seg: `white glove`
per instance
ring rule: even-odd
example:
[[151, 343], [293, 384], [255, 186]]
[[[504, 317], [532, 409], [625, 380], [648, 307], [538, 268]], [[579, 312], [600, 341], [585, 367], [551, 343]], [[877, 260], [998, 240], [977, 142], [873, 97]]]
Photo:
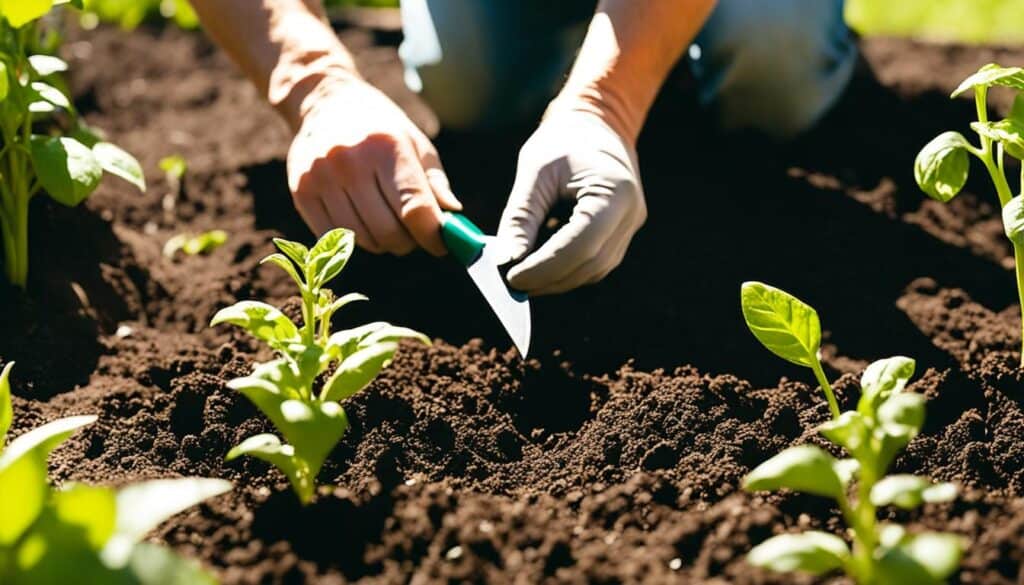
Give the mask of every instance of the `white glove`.
[[534, 247], [538, 233], [552, 207], [560, 197], [577, 201], [570, 220], [538, 249], [510, 269], [507, 279], [513, 288], [535, 295], [560, 293], [601, 280], [621, 262], [633, 236], [645, 222], [647, 215], [635, 149], [597, 115], [586, 112], [565, 110], [549, 114], [520, 151], [516, 180], [501, 220], [497, 236], [507, 247], [510, 260], [518, 260]]

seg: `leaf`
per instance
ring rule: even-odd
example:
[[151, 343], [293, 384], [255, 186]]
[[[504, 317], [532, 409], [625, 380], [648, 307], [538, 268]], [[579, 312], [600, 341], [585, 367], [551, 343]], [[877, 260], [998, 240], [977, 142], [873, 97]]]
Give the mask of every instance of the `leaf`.
[[833, 467], [837, 475], [844, 486], [848, 486], [860, 469], [860, 463], [856, 459], [848, 458], [837, 460]]
[[182, 247], [182, 251], [189, 255], [195, 255], [208, 253], [226, 243], [228, 239], [228, 232], [218, 229], [205, 232], [189, 238]]
[[0, 470], [4, 469], [28, 453], [36, 452], [45, 460], [53, 449], [72, 435], [77, 430], [96, 421], [97, 416], [75, 416], [60, 419], [50, 422], [25, 433], [14, 439], [0, 455]]
[[1019, 160], [1024, 159], [1024, 122], [1010, 119], [1005, 119], [1000, 121], [983, 123], [974, 121], [970, 126], [980, 135], [986, 137], [998, 143], [1002, 144], [1007, 154]]
[[312, 499], [315, 488], [315, 479], [311, 475], [307, 463], [297, 456], [293, 446], [281, 443], [279, 438], [271, 434], [262, 434], [248, 438], [231, 450], [226, 457], [226, 461], [231, 461], [243, 455], [252, 456], [268, 462], [282, 472], [289, 480], [294, 490], [304, 504]]
[[[42, 511], [48, 493], [46, 457], [31, 451], [27, 456], [20, 457], [0, 470], [0, 494], [5, 494], [0, 500], [0, 544], [0, 549], [17, 541], [33, 523]], [[10, 497], [9, 494], [17, 494], [17, 497]]]
[[273, 242], [284, 254], [298, 265], [303, 272], [306, 268], [309, 251], [303, 244], [296, 242], [279, 238], [274, 238]]
[[184, 177], [188, 167], [186, 159], [180, 155], [175, 154], [163, 158], [159, 161], [158, 166], [165, 174], [169, 180], [179, 181]]
[[140, 164], [133, 156], [119, 147], [108, 142], [99, 142], [92, 147], [92, 151], [100, 165], [106, 172], [126, 180], [141, 191], [145, 192], [146, 186], [144, 175]]
[[165, 547], [146, 543], [141, 543], [133, 548], [131, 557], [124, 572], [130, 575], [130, 582], [139, 585], [217, 585], [217, 580], [194, 561], [180, 557], [171, 550]]
[[31, 88], [39, 98], [55, 106], [68, 110], [72, 110], [72, 105], [67, 96], [58, 89], [44, 82], [32, 82], [30, 85]]
[[914, 171], [917, 184], [930, 197], [941, 202], [948, 202], [960, 192], [966, 182], [969, 173], [968, 142], [959, 132], [949, 131], [938, 136], [922, 148], [915, 161]]
[[842, 539], [834, 535], [818, 531], [809, 531], [801, 534], [785, 534], [772, 537], [752, 549], [747, 556], [747, 561], [752, 565], [778, 572], [800, 571], [814, 575], [820, 575], [844, 567], [850, 556], [849, 548]]
[[343, 360], [335, 372], [325, 384], [321, 392], [321, 401], [328, 402], [336, 402], [344, 400], [362, 390], [374, 380], [380, 372], [390, 361], [398, 347], [397, 342], [381, 342], [358, 350]]
[[115, 495], [111, 488], [92, 486], [81, 484], [73, 484], [53, 493], [51, 505], [57, 518], [61, 523], [82, 528], [86, 540], [93, 550], [99, 551], [114, 533], [117, 513]]
[[812, 367], [816, 362], [820, 343], [821, 333], [820, 321], [816, 312], [813, 308], [784, 291], [759, 282], [745, 282], [741, 289], [741, 302], [743, 314], [748, 327], [757, 339], [768, 349], [780, 357], [800, 366]]
[[310, 251], [308, 257], [308, 272], [314, 276], [314, 288], [319, 288], [337, 276], [347, 263], [353, 252], [355, 245], [355, 236], [353, 231], [343, 228], [336, 228], [329, 231], [322, 236]]
[[387, 326], [376, 330], [360, 340], [359, 345], [360, 348], [369, 346], [384, 342], [397, 342], [403, 339], [414, 339], [426, 345], [432, 345], [431, 340], [425, 335], [413, 329], [399, 326], [387, 325]]
[[171, 517], [207, 499], [230, 491], [233, 485], [226, 480], [202, 478], [180, 478], [139, 482], [120, 489], [116, 495], [116, 522], [114, 532], [100, 554], [108, 566], [116, 568], [123, 567], [129, 560], [133, 547], [149, 532]]
[[1024, 93], [1020, 93], [1016, 96], [1011, 108], [1008, 118], [1024, 125]]
[[26, 24], [43, 16], [53, 7], [53, 0], [3, 0], [0, 4], [0, 11], [14, 29], [20, 28]]
[[1005, 233], [1010, 240], [1018, 247], [1024, 247], [1024, 195], [1018, 195], [1011, 199], [1002, 209], [1002, 216]]
[[834, 443], [841, 446], [851, 454], [859, 456], [866, 446], [870, 436], [868, 427], [863, 416], [857, 412], [849, 411], [841, 414], [839, 418], [828, 421], [818, 427], [819, 432]]
[[325, 347], [327, 353], [331, 359], [336, 359], [343, 358], [357, 351], [361, 342], [370, 335], [379, 330], [390, 326], [389, 323], [380, 321], [369, 323], [352, 329], [336, 332], [330, 336]]
[[339, 298], [331, 300], [331, 296], [324, 295], [323, 293], [329, 293], [328, 288], [321, 291], [325, 306], [319, 307], [318, 313], [318, 317], [329, 322], [336, 312], [348, 304], [354, 302], [370, 300], [365, 295], [358, 293], [348, 293]]
[[0, 101], [4, 101], [9, 94], [9, 86], [8, 67], [2, 62], [0, 62]]
[[241, 327], [247, 330], [255, 337], [268, 343], [272, 348], [282, 350], [289, 344], [298, 342], [300, 337], [298, 329], [294, 323], [278, 309], [268, 304], [257, 301], [242, 301], [233, 305], [220, 310], [211, 321], [211, 327], [223, 323], [230, 323]]
[[957, 570], [963, 550], [961, 539], [954, 534], [928, 532], [916, 535], [904, 536], [899, 544], [885, 550], [877, 564], [877, 572], [880, 585], [902, 585], [911, 583], [915, 585], [940, 585]]
[[924, 397], [917, 394], [904, 392], [892, 396], [878, 408], [878, 417], [879, 427], [875, 430], [878, 443], [878, 451], [876, 459], [876, 474], [881, 475], [891, 462], [897, 453], [916, 437], [924, 421]]
[[68, 64], [60, 58], [53, 56], [52, 55], [33, 55], [28, 57], [29, 64], [36, 73], [41, 77], [46, 77], [57, 73], [66, 72], [68, 69]]
[[975, 89], [979, 87], [1004, 86], [1019, 89], [1024, 89], [1024, 69], [1017, 67], [1005, 68], [997, 64], [992, 63], [984, 66], [977, 72], [966, 79], [960, 85], [950, 96], [955, 98], [971, 89]]
[[10, 379], [10, 374], [15, 363], [12, 361], [6, 364], [0, 374], [0, 451], [6, 443], [6, 435], [9, 430], [13, 420], [13, 411], [11, 395]]
[[916, 362], [911, 358], [896, 356], [876, 361], [869, 365], [862, 375], [861, 380], [862, 395], [858, 405], [858, 412], [865, 416], [874, 417], [877, 406], [891, 395], [902, 392], [913, 375], [916, 367]]
[[103, 169], [91, 150], [75, 139], [64, 137], [49, 137], [33, 136], [30, 143], [33, 165], [40, 183], [53, 199], [62, 204], [71, 207], [78, 205], [94, 191], [102, 178]]
[[914, 509], [926, 502], [935, 503], [950, 501], [956, 497], [957, 489], [955, 485], [948, 483], [934, 484], [927, 479], [919, 476], [901, 474], [885, 477], [872, 488], [870, 495], [871, 502], [877, 506], [893, 505], [908, 510]]
[[820, 448], [812, 445], [803, 445], [787, 449], [758, 466], [745, 477], [742, 487], [749, 491], [774, 491], [782, 488], [833, 498], [841, 495], [844, 490], [844, 483], [836, 470], [836, 459]]
[[262, 259], [259, 264], [263, 264], [269, 262], [274, 264], [285, 270], [301, 289], [304, 285], [302, 280], [297, 271], [294, 264], [289, 258], [282, 254], [278, 253], [274, 253]]

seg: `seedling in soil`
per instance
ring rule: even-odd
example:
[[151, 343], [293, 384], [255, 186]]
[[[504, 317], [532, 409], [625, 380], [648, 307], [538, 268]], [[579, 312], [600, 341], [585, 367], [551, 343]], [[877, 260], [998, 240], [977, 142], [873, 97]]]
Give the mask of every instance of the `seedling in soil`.
[[[295, 281], [301, 293], [303, 324], [301, 328], [277, 308], [259, 301], [243, 301], [219, 311], [210, 324], [230, 323], [242, 327], [271, 347], [279, 357], [269, 362], [258, 364], [251, 375], [233, 380], [228, 385], [248, 397], [273, 423], [288, 443], [269, 433], [250, 437], [229, 452], [228, 461], [246, 454], [265, 460], [285, 474], [302, 502], [307, 504], [314, 495], [316, 478], [324, 461], [349, 427], [345, 411], [339, 403], [367, 387], [390, 361], [402, 338], [413, 338], [429, 345], [430, 340], [419, 332], [379, 321], [348, 330], [332, 332], [331, 321], [334, 314], [350, 302], [368, 300], [364, 295], [352, 292], [337, 299], [325, 286], [343, 270], [354, 249], [354, 232], [339, 228], [327, 233], [310, 249], [300, 243], [281, 239], [273, 240], [280, 251], [263, 259], [280, 267]], [[318, 376], [329, 372], [327, 379], [316, 389]]]
[[105, 172], [125, 179], [144, 191], [145, 185], [141, 167], [133, 157], [118, 147], [102, 140], [80, 123], [68, 96], [59, 87], [63, 85], [55, 78], [68, 67], [57, 57], [33, 54], [33, 48], [41, 44], [40, 18], [47, 14], [54, 4], [68, 3], [80, 6], [80, 2], [54, 2], [50, 0], [0, 1], [0, 155], [0, 234], [3, 240], [5, 273], [10, 282], [22, 288], [26, 285], [28, 270], [28, 212], [31, 198], [43, 191], [60, 204], [76, 207], [95, 190]]
[[[927, 532], [912, 534], [898, 524], [877, 522], [877, 507], [891, 505], [911, 511], [924, 503], [947, 502], [956, 497], [956, 486], [946, 483], [934, 484], [926, 478], [910, 475], [884, 475], [897, 454], [917, 435], [925, 419], [924, 396], [904, 390], [915, 370], [915, 361], [905, 357], [893, 357], [870, 364], [861, 377], [861, 395], [856, 410], [839, 414], [834, 406], [833, 419], [817, 428], [827, 439], [846, 450], [849, 458], [837, 459], [818, 446], [806, 445], [789, 448], [755, 468], [744, 480], [744, 488], [750, 491], [776, 491], [784, 488], [835, 499], [850, 529], [853, 551], [841, 537], [820, 531], [778, 535], [756, 546], [748, 555], [749, 563], [779, 572], [801, 571], [819, 575], [840, 569], [861, 585], [940, 584], [957, 569], [962, 551], [961, 539], [953, 534]], [[743, 284], [743, 312], [753, 332], [772, 352], [800, 365], [818, 364], [816, 353], [820, 338], [820, 325], [815, 310], [785, 292], [759, 283]]]
[[0, 582], [11, 585], [28, 585], [70, 583], [118, 583], [143, 585], [174, 582], [207, 585], [217, 582], [195, 564], [179, 557], [167, 548], [141, 542], [146, 534], [170, 517], [206, 499], [228, 491], [232, 484], [221, 480], [196, 478], [147, 481], [117, 489], [79, 484], [65, 484], [59, 489], [50, 488], [47, 479], [47, 462], [50, 452], [79, 429], [94, 422], [96, 416], [77, 416], [57, 420], [20, 435], [3, 448], [13, 417], [9, 379], [13, 365], [10, 361], [0, 375], [0, 495]]
[[810, 368], [825, 393], [833, 419], [840, 417], [840, 410], [832, 388], [823, 371], [819, 356], [821, 336], [821, 326], [817, 312], [801, 300], [780, 289], [758, 282], [745, 282], [741, 288], [741, 307], [748, 328], [763, 345], [778, 356], [794, 364]]
[[184, 233], [173, 236], [166, 242], [163, 251], [164, 257], [171, 258], [179, 251], [192, 256], [209, 253], [227, 242], [228, 234], [222, 230], [213, 230], [196, 235]]
[[[961, 191], [967, 180], [969, 169], [968, 153], [980, 160], [990, 175], [1000, 202], [1005, 233], [1013, 245], [1015, 259], [1017, 284], [1023, 318], [1024, 314], [1024, 165], [1022, 163], [1018, 194], [1014, 195], [1007, 175], [1005, 161], [1006, 156], [1024, 161], [1024, 93], [1018, 93], [1009, 116], [1005, 119], [993, 122], [988, 119], [987, 97], [989, 88], [1001, 86], [1024, 91], [1024, 69], [1018, 67], [1006, 68], [990, 63], [965, 80], [953, 93], [954, 98], [973, 89], [978, 119], [970, 126], [980, 137], [980, 146], [975, 146], [960, 133], [953, 131], [944, 132], [927, 144], [918, 155], [915, 164], [915, 178], [920, 188], [932, 198], [947, 203]], [[1024, 349], [1021, 350], [1021, 364], [1024, 368]]]

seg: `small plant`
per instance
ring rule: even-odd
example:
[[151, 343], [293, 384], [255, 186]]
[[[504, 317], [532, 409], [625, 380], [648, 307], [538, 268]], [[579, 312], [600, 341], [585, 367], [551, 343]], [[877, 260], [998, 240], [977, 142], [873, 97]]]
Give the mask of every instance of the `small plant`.
[[179, 250], [190, 256], [209, 253], [227, 242], [228, 234], [222, 230], [213, 230], [196, 235], [185, 233], [175, 235], [166, 242], [163, 248], [163, 255], [168, 258], [173, 258]]
[[101, 181], [104, 171], [124, 179], [145, 190], [144, 178], [138, 162], [121, 148], [100, 139], [79, 122], [74, 108], [66, 94], [57, 87], [64, 85], [56, 77], [68, 67], [64, 62], [54, 56], [34, 54], [33, 48], [40, 45], [39, 19], [48, 13], [54, 4], [70, 4], [80, 7], [81, 1], [25, 0], [0, 2], [0, 152], [0, 231], [3, 241], [5, 271], [9, 282], [25, 288], [28, 271], [28, 214], [30, 200], [42, 190], [62, 205], [77, 206], [93, 192]]
[[[924, 503], [948, 502], [956, 497], [957, 489], [952, 483], [935, 484], [923, 477], [911, 475], [884, 475], [896, 456], [919, 432], [925, 417], [924, 396], [904, 390], [915, 370], [915, 361], [905, 357], [893, 357], [870, 364], [861, 377], [861, 395], [856, 410], [841, 413], [818, 428], [821, 435], [845, 450], [850, 457], [839, 460], [817, 446], [805, 445], [789, 448], [755, 468], [744, 480], [743, 487], [749, 491], [773, 491], [787, 489], [835, 499], [848, 526], [854, 547], [834, 534], [818, 531], [777, 535], [753, 548], [747, 557], [750, 564], [779, 572], [800, 571], [818, 575], [838, 570], [844, 572], [861, 585], [941, 584], [958, 568], [963, 546], [958, 535], [929, 532], [912, 534], [898, 524], [877, 522], [877, 507], [892, 505], [911, 511]], [[816, 344], [821, 335], [815, 311], [785, 292], [759, 283], [744, 283], [743, 312], [759, 340], [777, 354], [791, 361]], [[766, 326], [770, 322], [802, 324], [794, 327]], [[750, 314], [758, 320], [752, 325]], [[774, 299], [766, 304], [764, 298]]]
[[228, 491], [232, 484], [222, 480], [193, 478], [147, 481], [116, 489], [80, 484], [67, 484], [58, 489], [50, 488], [47, 479], [47, 462], [50, 452], [79, 429], [95, 421], [96, 416], [77, 416], [57, 420], [20, 435], [3, 449], [13, 417], [9, 379], [14, 362], [9, 362], [0, 374], [0, 537], [0, 583], [7, 585], [55, 585], [67, 583], [117, 583], [145, 585], [176, 583], [215, 584], [215, 580], [194, 563], [181, 558], [165, 547], [139, 542], [152, 530], [169, 517], [206, 499]]
[[[988, 119], [987, 96], [989, 88], [1001, 86], [1024, 91], [1024, 69], [1018, 67], [1006, 68], [990, 63], [965, 80], [953, 93], [953, 98], [973, 89], [978, 119], [970, 126], [980, 137], [980, 146], [975, 146], [960, 133], [953, 131], [944, 132], [927, 144], [917, 156], [915, 164], [915, 178], [920, 188], [932, 198], [944, 203], [949, 201], [961, 191], [966, 182], [969, 171], [969, 154], [980, 160], [988, 172], [994, 184], [1001, 207], [1005, 233], [1013, 244], [1017, 284], [1023, 318], [1024, 314], [1024, 164], [1021, 165], [1021, 174], [1017, 196], [1013, 193], [1006, 172], [1005, 156], [1024, 161], [1024, 93], [1017, 94], [1009, 116], [1005, 119], [993, 122]], [[1021, 350], [1021, 364], [1024, 368], [1024, 349]]]
[[[231, 380], [228, 385], [244, 394], [270, 419], [286, 440], [286, 445], [274, 434], [261, 434], [245, 440], [228, 453], [228, 461], [246, 454], [262, 459], [275, 466], [285, 474], [302, 502], [307, 503], [313, 498], [316, 478], [324, 461], [349, 427], [345, 412], [339, 403], [365, 388], [390, 361], [402, 338], [414, 338], [428, 345], [431, 341], [422, 334], [407, 328], [376, 322], [345, 331], [331, 332], [331, 321], [334, 314], [350, 302], [368, 300], [364, 295], [352, 292], [337, 299], [325, 286], [343, 270], [354, 249], [354, 232], [341, 228], [326, 232], [311, 250], [300, 243], [279, 239], [273, 240], [280, 251], [263, 259], [280, 267], [295, 281], [301, 294], [303, 323], [301, 328], [277, 308], [259, 301], [243, 301], [219, 311], [210, 324], [230, 323], [242, 327], [271, 347], [279, 357], [269, 362], [258, 364], [250, 376]], [[318, 377], [327, 372], [331, 373], [318, 389], [314, 387]]]

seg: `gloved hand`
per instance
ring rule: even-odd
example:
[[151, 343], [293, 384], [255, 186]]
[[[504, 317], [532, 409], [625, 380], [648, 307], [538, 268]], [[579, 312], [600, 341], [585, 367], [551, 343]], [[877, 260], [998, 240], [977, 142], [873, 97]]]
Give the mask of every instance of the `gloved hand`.
[[520, 151], [516, 180], [501, 220], [497, 236], [508, 249], [510, 260], [520, 259], [535, 246], [538, 232], [551, 208], [560, 197], [575, 200], [575, 206], [570, 220], [539, 248], [510, 269], [507, 279], [513, 288], [535, 295], [559, 293], [601, 280], [621, 262], [632, 238], [646, 220], [646, 207], [639, 175], [635, 148], [595, 113], [571, 110], [550, 112]]
[[328, 79], [323, 80], [302, 103], [301, 124], [288, 153], [287, 164], [289, 184], [297, 210], [311, 229], [319, 235], [334, 227], [345, 227], [355, 231], [357, 244], [374, 253], [407, 254], [420, 245], [433, 255], [443, 255], [447, 252], [440, 235], [442, 208], [457, 211], [462, 207], [452, 192], [434, 146], [395, 103], [378, 90], [358, 78]]

